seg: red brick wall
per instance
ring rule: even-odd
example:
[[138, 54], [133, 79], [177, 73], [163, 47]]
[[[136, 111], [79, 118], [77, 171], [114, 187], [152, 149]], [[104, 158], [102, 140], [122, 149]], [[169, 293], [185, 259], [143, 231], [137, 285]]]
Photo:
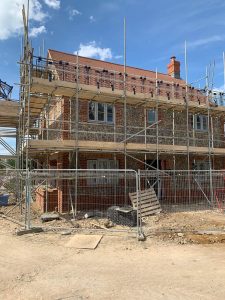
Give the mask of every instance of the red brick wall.
[[58, 190], [56, 189], [48, 190], [48, 192], [41, 188], [39, 188], [36, 192], [36, 202], [41, 211], [42, 212], [46, 212], [46, 201], [47, 203], [47, 210], [48, 212], [53, 211], [58, 211]]
[[70, 139], [69, 132], [70, 127], [69, 123], [70, 117], [70, 104], [69, 97], [64, 97], [63, 101], [62, 102], [62, 110], [63, 124], [63, 139], [66, 140]]

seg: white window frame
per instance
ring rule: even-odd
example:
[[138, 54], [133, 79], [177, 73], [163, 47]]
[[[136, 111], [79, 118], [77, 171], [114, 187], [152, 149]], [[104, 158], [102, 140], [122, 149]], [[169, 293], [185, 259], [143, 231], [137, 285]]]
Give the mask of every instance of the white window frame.
[[[103, 123], [114, 124], [115, 108], [113, 104], [97, 102], [89, 101], [88, 104], [88, 118], [89, 122], [94, 122]], [[99, 120], [98, 117], [98, 104], [103, 105], [104, 111], [104, 115], [103, 120]], [[94, 120], [90, 119], [90, 116], [89, 109], [91, 103], [94, 107]], [[108, 106], [111, 106], [112, 108], [112, 121], [108, 121]]]
[[[104, 169], [108, 170], [113, 169], [117, 169], [119, 168], [119, 164], [118, 160], [110, 159], [96, 159], [94, 160], [87, 160], [87, 169]], [[118, 178], [115, 178], [111, 176], [107, 177], [107, 173], [101, 177], [94, 176], [95, 173], [94, 172], [90, 172], [90, 177], [87, 181], [88, 186], [89, 185], [93, 185], [116, 184], [118, 183]], [[96, 174], [97, 176], [97, 171]]]
[[[148, 109], [147, 112], [147, 123], [150, 124], [154, 124], [157, 120], [157, 113], [156, 109], [152, 108], [154, 109]], [[149, 118], [149, 116], [150, 112], [154, 112], [154, 120], [150, 121]]]
[[[199, 115], [195, 115], [194, 122], [194, 126], [196, 131], [204, 131], [204, 132], [208, 130], [208, 117], [207, 115], [203, 115], [197, 114]], [[198, 128], [197, 119], [200, 118], [200, 128]], [[205, 118], [206, 126], [207, 127], [204, 127], [204, 120]]]

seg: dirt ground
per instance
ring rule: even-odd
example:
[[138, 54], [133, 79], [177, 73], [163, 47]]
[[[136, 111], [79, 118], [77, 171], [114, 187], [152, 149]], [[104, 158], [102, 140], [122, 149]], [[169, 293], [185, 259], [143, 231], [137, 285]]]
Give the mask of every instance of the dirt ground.
[[[16, 236], [15, 231], [19, 226], [0, 217], [0, 299], [53, 299], [57, 300], [68, 299], [172, 299], [198, 299], [219, 300], [225, 299], [225, 243], [221, 241], [206, 244], [200, 240], [185, 243], [181, 243], [179, 238], [186, 239], [191, 229], [224, 231], [225, 225], [225, 215], [218, 212], [198, 212], [194, 213], [162, 214], [144, 221], [144, 227], [148, 235], [146, 242], [138, 242], [135, 236], [125, 233], [104, 235], [98, 247], [94, 250], [79, 250], [64, 246], [74, 235], [62, 235], [58, 232], [48, 232]], [[205, 235], [201, 235], [204, 241]]]

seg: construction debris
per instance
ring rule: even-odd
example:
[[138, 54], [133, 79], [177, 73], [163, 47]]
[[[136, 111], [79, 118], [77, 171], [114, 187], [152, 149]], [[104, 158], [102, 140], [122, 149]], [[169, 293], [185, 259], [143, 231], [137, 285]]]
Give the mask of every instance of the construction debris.
[[104, 222], [104, 226], [107, 228], [111, 228], [115, 226], [113, 222], [111, 220], [107, 220]]
[[0, 206], [8, 206], [9, 195], [7, 194], [0, 194]]
[[45, 213], [40, 216], [42, 217], [40, 217], [42, 222], [46, 222], [55, 220], [59, 220], [60, 218], [59, 214], [57, 213]]
[[[129, 196], [134, 208], [138, 210], [141, 217], [145, 217], [150, 216], [157, 213], [161, 212], [162, 209], [158, 200], [155, 192], [153, 188], [148, 188], [150, 189], [143, 190], [139, 192], [139, 194], [138, 196], [136, 192], [132, 193], [129, 193]], [[139, 204], [138, 202], [139, 200]]]
[[84, 214], [84, 218], [86, 219], [94, 217], [102, 217], [103, 216], [103, 212], [102, 212], [98, 210], [91, 210], [93, 211], [89, 211]]
[[62, 231], [61, 234], [61, 235], [65, 236], [66, 235], [71, 235], [72, 231], [70, 230], [64, 230], [66, 231]]
[[112, 206], [108, 208], [107, 213], [107, 217], [113, 222], [120, 225], [129, 226], [133, 227], [137, 225], [137, 211], [130, 206], [122, 207], [116, 206]]

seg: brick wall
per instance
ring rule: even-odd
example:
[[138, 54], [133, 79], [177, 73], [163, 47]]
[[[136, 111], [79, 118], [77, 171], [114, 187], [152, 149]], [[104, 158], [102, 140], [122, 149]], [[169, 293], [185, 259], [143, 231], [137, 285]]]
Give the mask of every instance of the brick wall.
[[[55, 187], [55, 189], [49, 189], [46, 191], [45, 189], [41, 188], [39, 188], [36, 192], [36, 202], [41, 211], [41, 212], [52, 211], [59, 211], [58, 200], [58, 191]], [[47, 207], [47, 211], [46, 209]]]
[[[113, 141], [119, 142], [124, 140], [124, 108], [123, 104], [115, 104], [115, 124], [94, 122], [88, 122], [88, 100], [79, 100], [79, 123], [78, 127], [80, 140]], [[70, 109], [70, 101], [68, 97], [65, 97], [61, 99], [54, 100], [49, 112], [49, 128], [48, 139], [71, 139], [71, 140], [75, 139], [76, 122], [75, 99], [71, 99], [71, 112]], [[171, 145], [173, 142], [173, 114], [171, 110], [167, 110], [159, 109], [158, 118], [160, 121], [158, 128], [159, 136], [158, 143]], [[143, 107], [136, 107], [127, 105], [127, 134], [128, 136], [136, 133], [144, 128], [145, 111]], [[176, 111], [174, 116], [175, 128], [175, 145], [187, 145], [186, 126], [186, 111], [181, 112]], [[190, 146], [208, 147], [208, 131], [199, 131], [193, 129], [193, 118], [192, 114], [189, 114], [189, 138]], [[222, 116], [215, 116], [211, 119], [213, 120], [213, 133], [214, 147], [221, 148], [225, 148], [224, 129], [223, 130], [225, 118]], [[153, 127], [147, 130], [147, 143], [155, 144], [157, 142], [156, 135], [156, 126]], [[138, 136], [136, 136], [129, 140], [130, 142], [137, 143], [144, 143], [144, 131]], [[41, 125], [44, 129], [47, 125], [47, 121], [44, 119]], [[42, 138], [47, 139], [46, 131], [44, 131], [44, 134], [38, 138]], [[70, 119], [70, 112], [71, 114], [71, 124], [69, 123]], [[150, 125], [147, 120], [146, 127]], [[210, 131], [211, 129], [211, 120], [210, 122]], [[70, 135], [70, 129], [71, 128], [72, 132]], [[146, 113], [146, 120], [147, 118], [147, 111]]]
[[[79, 100], [79, 140], [115, 141], [119, 142], [124, 140], [124, 108], [123, 104], [115, 104], [115, 124], [92, 122], [88, 122], [88, 105], [89, 101], [85, 100]], [[159, 109], [158, 118], [160, 121], [158, 128], [159, 136], [159, 143], [171, 145], [173, 141], [173, 114], [171, 110], [167, 110]], [[128, 136], [136, 133], [144, 128], [144, 108], [142, 107], [127, 106], [127, 134]], [[175, 125], [175, 145], [187, 145], [186, 128], [186, 111], [181, 112], [177, 111], [176, 110], [174, 119]], [[193, 130], [193, 118], [192, 114], [189, 114], [189, 130], [190, 146], [208, 147], [208, 131], [201, 131]], [[224, 117], [213, 117], [213, 123], [214, 127], [213, 131], [214, 137], [214, 147], [225, 147], [223, 132], [223, 127]], [[154, 126], [147, 130], [147, 143], [156, 143], [156, 126]], [[144, 143], [144, 132], [143, 132], [129, 140], [130, 142], [139, 143]], [[74, 122], [71, 129], [75, 130], [75, 105], [72, 105], [72, 121]], [[75, 133], [73, 133], [70, 138], [75, 140]], [[146, 127], [150, 125], [147, 120]], [[116, 134], [114, 136], [114, 126]], [[147, 118], [147, 111], [146, 113], [146, 120]]]

